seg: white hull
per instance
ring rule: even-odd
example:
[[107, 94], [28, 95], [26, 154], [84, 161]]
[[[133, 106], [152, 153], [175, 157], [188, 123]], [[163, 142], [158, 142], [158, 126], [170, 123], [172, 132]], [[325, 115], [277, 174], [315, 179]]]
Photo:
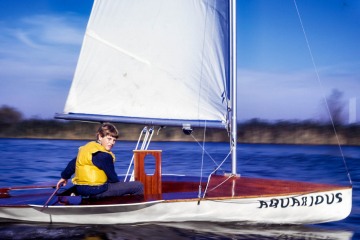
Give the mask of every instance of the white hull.
[[[213, 199], [203, 199], [199, 205], [197, 200], [176, 200], [166, 201], [167, 200], [130, 204], [96, 205], [81, 205], [51, 206], [44, 208], [40, 205], [30, 205], [26, 207], [0, 207], [0, 218], [9, 220], [39, 222], [86, 224], [118, 224], [152, 222], [175, 222], [198, 221], [227, 222], [241, 222], [275, 224], [307, 224], [318, 223], [341, 220], [345, 218], [350, 214], [352, 203], [352, 188], [345, 188], [339, 190], [300, 195], [291, 195], [275, 197], [237, 198], [219, 200]], [[275, 208], [274, 203], [278, 203]]]

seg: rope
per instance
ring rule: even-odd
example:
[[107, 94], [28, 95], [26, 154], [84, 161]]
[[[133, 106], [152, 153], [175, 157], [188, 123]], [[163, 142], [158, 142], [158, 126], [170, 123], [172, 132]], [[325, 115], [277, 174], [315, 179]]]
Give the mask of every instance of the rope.
[[206, 122], [205, 120], [205, 125], [203, 137], [202, 155], [201, 164], [200, 172], [199, 187], [198, 197], [200, 200], [201, 196], [201, 189], [202, 191], [201, 185], [203, 174], [204, 157], [205, 150], [205, 146], [206, 132]]
[[203, 147], [195, 137], [192, 133], [191, 135], [197, 144], [199, 145], [203, 152], [205, 152], [208, 157], [213, 161], [216, 166], [220, 166], [219, 165], [212, 157], [206, 150], [204, 147], [203, 149]]
[[[195, 141], [200, 147], [202, 150], [202, 155], [200, 173], [199, 185], [198, 192], [198, 196], [199, 200], [198, 201], [198, 205], [200, 204], [200, 200], [204, 198], [205, 198], [206, 193], [210, 182], [211, 176], [221, 168], [221, 167], [229, 157], [230, 156], [232, 151], [233, 151], [233, 147], [230, 148], [230, 150], [227, 155], [222, 161], [219, 165], [206, 150], [205, 148], [206, 136], [206, 123], [205, 121], [205, 125], [203, 137], [203, 141], [202, 146], [200, 143], [195, 137], [192, 133], [190, 134]], [[203, 176], [204, 156], [205, 154], [214, 162], [217, 167], [209, 174], [206, 187], [203, 195], [201, 198], [201, 191], [202, 189], [201, 184]], [[209, 190], [210, 191], [212, 191], [224, 183], [234, 175], [230, 174], [228, 178], [221, 183]]]
[[[209, 174], [209, 175], [206, 187], [202, 198], [204, 199], [210, 182], [211, 176], [221, 167], [231, 154], [232, 150], [233, 152], [233, 147], [229, 152], [227, 156], [225, 158], [215, 170]], [[221, 185], [225, 182], [234, 175], [229, 175], [229, 177], [224, 181], [216, 186], [209, 191], [211, 191], [215, 189]]]
[[227, 181], [234, 176], [236, 175], [231, 174], [227, 177], [229, 178], [227, 178], [222, 182], [220, 183], [216, 186], [208, 190], [207, 192], [210, 192], [216, 189], [226, 182]]
[[[205, 154], [214, 162], [216, 166], [217, 166], [216, 171], [222, 166], [217, 164], [217, 163], [212, 157], [206, 150], [205, 148], [206, 132], [206, 120], [205, 122], [204, 133], [203, 137], [203, 141], [202, 145], [200, 144], [193, 134], [191, 134], [192, 138], [196, 141], [202, 150], [201, 168], [200, 172], [199, 187], [198, 197], [201, 198], [201, 184], [203, 176], [204, 158]], [[204, 58], [205, 50], [206, 42], [205, 44], [206, 38], [206, 28], [208, 21], [208, 19], [207, 19], [209, 11], [212, 11], [211, 7], [207, 5], [205, 7], [205, 18], [203, 34], [203, 38], [202, 43], [203, 43], [202, 47], [202, 51], [201, 62], [203, 62]], [[199, 89], [203, 89], [203, 78], [204, 64], [201, 64], [200, 74]], [[198, 112], [199, 112], [201, 97], [201, 91], [199, 91], [198, 98]], [[223, 94], [222, 97], [224, 97], [224, 99], [228, 99]], [[206, 97], [210, 97], [207, 94]], [[198, 203], [199, 205], [200, 201], [200, 199]], [[227, 105], [228, 107], [228, 102]]]
[[[203, 144], [201, 145], [198, 140], [197, 140], [193, 134], [190, 134], [195, 141], [200, 147], [202, 150], [201, 170], [200, 178], [199, 182], [199, 186], [198, 199], [199, 197], [198, 205], [200, 204], [200, 200], [205, 197], [211, 177], [215, 172], [217, 172], [229, 157], [230, 156], [232, 151], [233, 151], [233, 147], [230, 148], [230, 150], [227, 155], [219, 165], [206, 150], [205, 148], [206, 132], [206, 123], [205, 121], [205, 126], [203, 138]], [[214, 162], [217, 167], [209, 174], [206, 187], [204, 193], [202, 197], [201, 196], [201, 192], [202, 188], [201, 185], [203, 174], [204, 153]], [[229, 175], [229, 177], [223, 182], [219, 184], [210, 190], [208, 191], [211, 191], [215, 189], [221, 185], [234, 175]]]
[[352, 186], [352, 182], [350, 174], [343, 152], [338, 135], [335, 126], [333, 119], [331, 115], [329, 106], [326, 98], [324, 94], [324, 90], [315, 61], [313, 55], [307, 36], [302, 20], [296, 1], [297, 0], [294, 0], [294, 3], [297, 13], [300, 23], [304, 36], [307, 46], [312, 62], [317, 78], [317, 80], [319, 84], [322, 91], [322, 93], [328, 114], [329, 114], [331, 123], [337, 142], [341, 155], [345, 168], [347, 172], [347, 176], [350, 183]]

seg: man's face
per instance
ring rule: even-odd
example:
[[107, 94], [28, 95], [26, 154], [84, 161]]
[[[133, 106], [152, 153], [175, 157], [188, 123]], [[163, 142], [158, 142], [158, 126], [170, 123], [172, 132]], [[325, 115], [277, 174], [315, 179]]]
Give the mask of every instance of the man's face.
[[99, 136], [100, 143], [107, 151], [111, 151], [112, 148], [115, 144], [116, 140], [117, 139], [109, 135], [103, 137]]

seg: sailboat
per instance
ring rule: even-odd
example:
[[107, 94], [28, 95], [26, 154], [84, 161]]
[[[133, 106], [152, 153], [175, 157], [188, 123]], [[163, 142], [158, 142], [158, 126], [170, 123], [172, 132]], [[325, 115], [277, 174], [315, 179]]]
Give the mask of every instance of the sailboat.
[[[145, 126], [134, 152], [132, 178], [130, 170], [124, 181], [138, 180], [144, 183], [145, 193], [143, 198], [127, 196], [98, 200], [86, 199], [79, 196], [71, 196], [70, 192], [52, 193], [52, 186], [37, 186], [42, 189], [37, 195], [43, 197], [43, 202], [36, 202], [23, 196], [12, 195], [11, 191], [19, 188], [0, 189], [0, 218], [8, 220], [60, 223], [93, 224], [113, 224], [155, 222], [192, 222], [196, 221], [261, 223], [270, 224], [310, 224], [341, 220], [350, 214], [352, 203], [352, 186], [242, 177], [236, 167], [237, 133], [236, 78], [236, 0], [210, 0], [139, 0], [135, 1], [119, 0], [95, 0], [89, 20], [73, 82], [63, 112], [55, 115], [57, 119], [84, 121], [141, 124]], [[216, 170], [199, 183], [199, 177], [190, 176], [166, 175], [161, 173], [162, 149], [150, 150], [149, 145], [155, 127], [162, 128], [166, 126], [177, 127], [190, 136], [195, 128], [220, 128], [229, 133], [229, 157], [233, 165], [229, 173], [217, 174]], [[149, 175], [145, 170], [148, 157], [155, 159], [155, 171]]]

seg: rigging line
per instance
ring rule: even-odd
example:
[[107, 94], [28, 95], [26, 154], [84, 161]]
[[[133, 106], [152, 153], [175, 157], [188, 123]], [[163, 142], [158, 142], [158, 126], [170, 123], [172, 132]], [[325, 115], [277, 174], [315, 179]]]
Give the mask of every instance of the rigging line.
[[206, 120], [205, 123], [203, 138], [202, 154], [201, 165], [200, 172], [199, 187], [198, 198], [201, 198], [201, 189], [202, 191], [201, 185], [203, 174], [204, 157], [205, 150], [205, 146], [206, 132]]
[[227, 178], [216, 186], [208, 190], [208, 192], [210, 192], [218, 188], [219, 187], [231, 178], [235, 176], [236, 175], [230, 174], [229, 174], [228, 178]]
[[347, 176], [350, 183], [352, 186], [352, 182], [350, 174], [344, 155], [340, 142], [335, 126], [332, 116], [331, 116], [329, 107], [328, 103], [324, 94], [324, 88], [321, 81], [318, 70], [313, 55], [307, 36], [302, 20], [296, 1], [297, 0], [294, 0], [294, 4], [296, 9], [299, 20], [304, 36], [313, 66], [317, 77], [317, 80], [320, 86], [325, 104], [327, 111], [330, 117], [331, 124], [334, 132], [341, 155], [345, 168], [347, 172]]
[[216, 166], [219, 166], [219, 164], [214, 160], [210, 154], [210, 153], [207, 152], [205, 148], [203, 148], [203, 147], [195, 137], [192, 133], [191, 135], [196, 142], [200, 147], [202, 150], [203, 151], [204, 151], [209, 158], [213, 161]]
[[[203, 195], [203, 199], [204, 199], [209, 185], [211, 177], [224, 163], [228, 158], [231, 154], [233, 150], [233, 146], [231, 149], [231, 150], [225, 158], [215, 170], [214, 170], [209, 174], [207, 184]], [[218, 187], [219, 185], [213, 188], [211, 189], [214, 189]], [[230, 176], [233, 176], [231, 173]], [[220, 184], [222, 184], [221, 182]]]

